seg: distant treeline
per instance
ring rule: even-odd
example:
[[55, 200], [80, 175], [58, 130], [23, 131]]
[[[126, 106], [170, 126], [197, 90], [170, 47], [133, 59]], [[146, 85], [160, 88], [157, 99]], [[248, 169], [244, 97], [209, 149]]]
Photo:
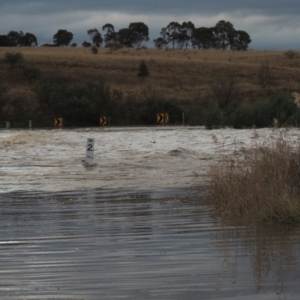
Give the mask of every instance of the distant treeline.
[[7, 47], [24, 46], [28, 47], [37, 46], [38, 44], [37, 39], [35, 35], [31, 33], [25, 33], [25, 35], [23, 31], [18, 32], [16, 31], [11, 31], [6, 35], [0, 35], [0, 46], [3, 47]]
[[[170, 22], [167, 26], [162, 28], [160, 32], [160, 36], [153, 40], [155, 48], [162, 49], [168, 47], [180, 49], [194, 48], [203, 49], [218, 49], [247, 50], [251, 40], [249, 34], [245, 31], [235, 29], [232, 23], [222, 20], [212, 27], [202, 27], [196, 28], [194, 24], [190, 21], [181, 23], [175, 22]], [[144, 22], [135, 22], [129, 24], [128, 28], [123, 28], [117, 31], [113, 25], [109, 23], [105, 24], [102, 28], [104, 32], [103, 37], [97, 28], [86, 30], [91, 40], [82, 42], [82, 47], [100, 47], [103, 45], [106, 47], [133, 47], [138, 48], [142, 47], [142, 42], [149, 42], [149, 28]], [[0, 35], [0, 46], [3, 47], [25, 46], [30, 47], [38, 45], [37, 39], [34, 34], [15, 31], [11, 31], [4, 35]], [[53, 35], [53, 44], [45, 44], [41, 46], [71, 46], [76, 47], [77, 43], [72, 43], [73, 37], [73, 33], [65, 29], [60, 29]]]

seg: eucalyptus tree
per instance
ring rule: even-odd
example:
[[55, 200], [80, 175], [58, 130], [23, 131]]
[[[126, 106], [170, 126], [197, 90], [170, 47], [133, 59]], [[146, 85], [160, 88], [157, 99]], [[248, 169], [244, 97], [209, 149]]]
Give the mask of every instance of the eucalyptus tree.
[[213, 49], [215, 46], [215, 38], [213, 32], [213, 28], [201, 27], [199, 28], [195, 28], [193, 32], [191, 40], [192, 42], [192, 46], [197, 48], [200, 49]]
[[134, 22], [136, 23], [131, 23], [129, 24], [129, 28], [132, 32], [131, 37], [131, 44], [136, 47], [139, 48], [141, 47], [142, 42], [146, 41], [145, 42], [149, 41], [149, 29], [147, 25], [145, 23], [141, 22]]
[[227, 21], [221, 20], [216, 24], [213, 28], [214, 37], [216, 45], [216, 48], [219, 49], [225, 50], [232, 47], [234, 39], [234, 35], [235, 31], [233, 24]]
[[21, 36], [20, 39], [20, 45], [23, 46], [31, 47], [34, 46], [38, 46], [38, 42], [36, 36], [34, 34], [30, 33], [27, 32], [27, 33]]
[[183, 35], [184, 45], [186, 49], [187, 49], [189, 45], [192, 40], [193, 33], [195, 29], [195, 25], [190, 21], [186, 22], [183, 22], [181, 26], [181, 32]]
[[176, 44], [179, 45], [180, 45], [183, 40], [183, 38], [181, 30], [181, 24], [180, 24], [177, 22], [170, 22], [165, 29], [166, 35], [168, 38], [168, 42], [172, 44], [172, 48], [174, 49]]
[[157, 37], [159, 38], [153, 40], [154, 44], [154, 46], [158, 49], [162, 49], [166, 46], [167, 46], [168, 43], [167, 42], [164, 38], [160, 37]]
[[157, 37], [159, 38], [153, 40], [154, 44], [156, 48], [161, 49], [166, 46], [167, 46], [169, 42], [169, 38], [165, 27], [163, 27], [160, 32], [160, 37]]
[[133, 35], [133, 31], [129, 28], [123, 28], [119, 30], [116, 35], [117, 39], [117, 42], [125, 46], [126, 47], [133, 47], [133, 39], [134, 41]]
[[98, 47], [102, 47], [101, 46], [103, 42], [103, 39], [101, 33], [97, 30], [99, 29], [93, 28], [95, 29], [89, 29], [87, 32], [91, 39], [94, 46]]
[[73, 39], [73, 33], [68, 31], [64, 29], [59, 29], [55, 35], [53, 37], [53, 43], [57, 46], [69, 46], [71, 42]]
[[175, 47], [180, 49], [187, 48], [188, 48], [189, 45], [192, 39], [193, 32], [195, 27], [193, 23], [191, 21], [185, 22], [181, 24], [173, 21], [169, 23], [166, 27], [162, 28], [160, 32], [160, 37], [154, 40], [154, 43], [156, 47], [161, 49], [162, 48], [170, 43], [171, 43], [173, 50]]
[[246, 51], [247, 50], [250, 43], [251, 43], [251, 39], [249, 34], [246, 31], [238, 30], [234, 32], [233, 42], [231, 46], [231, 49], [234, 50], [242, 50]]
[[12, 46], [16, 46], [20, 44], [20, 40], [21, 38], [24, 34], [21, 30], [20, 32], [16, 31], [13, 30], [8, 32], [7, 36], [9, 39], [11, 47]]
[[106, 32], [104, 35], [104, 41], [107, 47], [108, 46], [112, 44], [117, 42], [117, 35], [116, 33], [113, 25], [109, 23], [106, 23], [102, 28], [103, 31], [107, 31]]

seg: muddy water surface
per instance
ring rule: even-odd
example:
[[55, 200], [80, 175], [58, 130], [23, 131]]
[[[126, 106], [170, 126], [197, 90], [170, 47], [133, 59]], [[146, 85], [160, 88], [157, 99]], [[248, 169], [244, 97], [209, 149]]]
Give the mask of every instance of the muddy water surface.
[[[8, 300], [21, 299], [240, 299], [300, 299], [300, 271], [299, 267], [300, 229], [263, 227], [259, 228], [223, 224], [212, 218], [210, 209], [201, 204], [201, 191], [192, 190], [205, 178], [208, 168], [220, 160], [220, 154], [240, 156], [247, 147], [275, 140], [280, 136], [291, 141], [300, 139], [298, 130], [290, 130], [283, 133], [269, 129], [255, 130], [235, 130], [229, 129], [208, 131], [197, 127], [170, 127], [162, 128], [151, 127], [147, 128], [88, 128], [69, 130], [0, 131], [0, 299]], [[87, 138], [95, 138], [94, 164], [88, 168], [84, 162]]]
[[172, 189], [172, 193], [163, 190], [158, 193], [135, 193], [128, 191], [119, 191], [91, 190], [87, 192], [81, 192], [14, 194], [2, 194], [0, 198], [1, 205], [0, 216], [0, 299], [176, 299], [300, 299], [300, 269], [299, 265], [300, 243], [300, 230], [230, 226], [219, 223], [211, 217], [209, 209], [201, 204], [199, 198], [200, 192], [187, 192]]

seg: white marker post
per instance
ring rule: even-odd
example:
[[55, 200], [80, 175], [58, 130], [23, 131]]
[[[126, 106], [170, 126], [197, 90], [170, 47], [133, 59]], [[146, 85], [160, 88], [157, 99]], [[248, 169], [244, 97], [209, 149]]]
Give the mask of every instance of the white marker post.
[[29, 120], [29, 130], [32, 130], [32, 122], [33, 121]]
[[10, 129], [10, 122], [6, 122], [6, 129]]
[[86, 163], [90, 165], [94, 164], [93, 163], [94, 147], [94, 139], [87, 139], [86, 157]]

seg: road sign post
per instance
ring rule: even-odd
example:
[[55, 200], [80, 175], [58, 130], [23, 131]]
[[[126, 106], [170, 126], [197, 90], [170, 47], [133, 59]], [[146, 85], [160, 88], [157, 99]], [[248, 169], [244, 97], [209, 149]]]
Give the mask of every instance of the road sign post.
[[54, 121], [54, 126], [57, 127], [63, 127], [63, 118], [55, 118]]
[[99, 122], [101, 126], [103, 126], [107, 125], [107, 118], [105, 117], [100, 117]]
[[157, 123], [165, 125], [165, 124], [169, 122], [169, 114], [167, 113], [157, 113]]
[[86, 163], [90, 165], [94, 164], [93, 163], [94, 149], [94, 139], [90, 138], [87, 139], [86, 156]]
[[157, 116], [157, 122], [161, 124], [165, 123], [164, 122], [164, 113], [158, 113]]

